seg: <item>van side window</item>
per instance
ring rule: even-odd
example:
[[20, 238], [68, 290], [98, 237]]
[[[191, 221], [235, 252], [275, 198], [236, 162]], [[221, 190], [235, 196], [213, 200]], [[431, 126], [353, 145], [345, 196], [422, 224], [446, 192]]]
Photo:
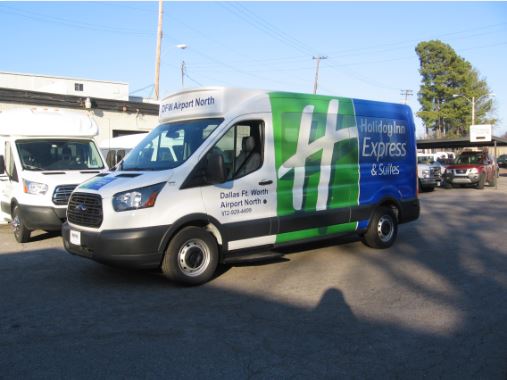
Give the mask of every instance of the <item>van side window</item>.
[[13, 155], [12, 152], [9, 142], [5, 142], [5, 162], [6, 172], [9, 178], [13, 181], [18, 182], [18, 177], [16, 168]]
[[209, 152], [219, 152], [223, 157], [227, 180], [237, 179], [255, 171], [261, 167], [263, 162], [264, 128], [264, 122], [257, 120], [255, 121], [243, 121], [230, 128], [227, 132], [216, 144]]

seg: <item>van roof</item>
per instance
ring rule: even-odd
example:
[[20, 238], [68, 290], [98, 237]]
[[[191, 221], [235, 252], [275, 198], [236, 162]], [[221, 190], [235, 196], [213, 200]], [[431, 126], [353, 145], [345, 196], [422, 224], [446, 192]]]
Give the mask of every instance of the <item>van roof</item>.
[[60, 136], [71, 137], [92, 137], [98, 135], [98, 126], [90, 116], [76, 112], [51, 108], [33, 107], [35, 108], [16, 108], [0, 112], [0, 135], [7, 136], [23, 136], [42, 137], [47, 136], [56, 137]]
[[[223, 117], [238, 107], [242, 107], [247, 102], [259, 100], [263, 97], [270, 97], [307, 98], [311, 99], [316, 98], [346, 98], [342, 96], [300, 93], [281, 91], [276, 91], [257, 89], [250, 89], [227, 87], [204, 87], [185, 90], [169, 95], [160, 101], [159, 120], [162, 123], [176, 120]], [[360, 99], [352, 99], [359, 104], [367, 104], [383, 111], [387, 109], [384, 105], [389, 105], [388, 109], [391, 112], [395, 109], [402, 113], [409, 109], [408, 105], [390, 103]]]
[[165, 122], [177, 119], [204, 118], [222, 117], [232, 109], [249, 99], [259, 95], [267, 94], [269, 91], [224, 87], [204, 87], [185, 90], [169, 95], [160, 102], [159, 118], [160, 122]]

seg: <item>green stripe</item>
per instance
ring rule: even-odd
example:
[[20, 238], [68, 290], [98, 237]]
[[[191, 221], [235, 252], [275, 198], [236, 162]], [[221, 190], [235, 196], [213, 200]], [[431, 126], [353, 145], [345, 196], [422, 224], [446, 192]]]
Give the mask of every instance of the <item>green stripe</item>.
[[277, 235], [276, 243], [283, 243], [298, 240], [302, 240], [315, 237], [324, 236], [340, 233], [348, 232], [352, 232], [356, 230], [357, 222], [351, 222], [349, 223], [341, 224], [318, 228], [315, 228], [297, 231], [282, 233]]

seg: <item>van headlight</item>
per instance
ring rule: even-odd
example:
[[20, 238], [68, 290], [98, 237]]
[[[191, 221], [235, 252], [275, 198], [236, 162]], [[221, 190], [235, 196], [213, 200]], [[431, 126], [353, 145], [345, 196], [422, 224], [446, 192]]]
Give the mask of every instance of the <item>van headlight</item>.
[[480, 171], [476, 168], [471, 168], [469, 171], [470, 174], [478, 174], [479, 172]]
[[115, 194], [112, 201], [114, 210], [118, 212], [146, 208], [154, 206], [158, 195], [165, 184], [165, 182], [141, 188], [134, 189]]
[[24, 193], [35, 195], [45, 195], [48, 189], [48, 185], [41, 183], [36, 182], [23, 179], [23, 189]]

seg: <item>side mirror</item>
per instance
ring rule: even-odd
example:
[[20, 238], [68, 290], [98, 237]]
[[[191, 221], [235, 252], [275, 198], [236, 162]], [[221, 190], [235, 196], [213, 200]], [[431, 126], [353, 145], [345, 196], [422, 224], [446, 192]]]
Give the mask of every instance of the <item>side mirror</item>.
[[212, 184], [215, 184], [224, 182], [226, 178], [225, 173], [224, 163], [224, 159], [222, 155], [216, 152], [212, 152], [207, 156], [206, 177], [207, 181]]
[[5, 172], [5, 165], [4, 156], [2, 155], [0, 155], [0, 174], [4, 174]]

